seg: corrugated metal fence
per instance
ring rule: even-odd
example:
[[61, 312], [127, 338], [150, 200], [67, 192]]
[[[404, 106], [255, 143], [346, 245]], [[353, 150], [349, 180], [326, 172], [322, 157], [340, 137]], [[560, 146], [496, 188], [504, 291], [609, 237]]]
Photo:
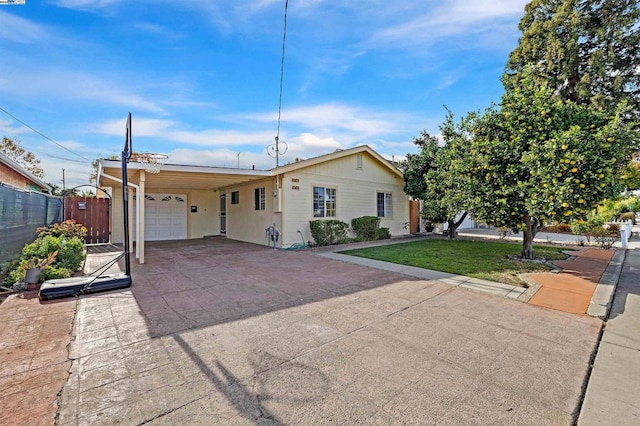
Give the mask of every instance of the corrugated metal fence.
[[37, 236], [36, 231], [37, 227], [47, 226], [55, 222], [61, 222], [62, 208], [63, 203], [62, 198], [37, 192], [23, 191], [0, 183], [0, 264], [10, 260], [19, 255], [24, 245], [33, 241]]

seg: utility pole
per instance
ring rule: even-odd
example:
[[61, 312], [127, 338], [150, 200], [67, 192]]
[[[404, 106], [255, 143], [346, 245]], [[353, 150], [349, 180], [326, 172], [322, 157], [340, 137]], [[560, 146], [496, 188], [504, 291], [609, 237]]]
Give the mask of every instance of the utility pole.
[[65, 170], [66, 169], [62, 168], [62, 188], [63, 192], [64, 192], [66, 188], [65, 175]]
[[239, 170], [240, 166], [240, 156], [241, 152], [238, 152], [237, 155], [237, 167]]

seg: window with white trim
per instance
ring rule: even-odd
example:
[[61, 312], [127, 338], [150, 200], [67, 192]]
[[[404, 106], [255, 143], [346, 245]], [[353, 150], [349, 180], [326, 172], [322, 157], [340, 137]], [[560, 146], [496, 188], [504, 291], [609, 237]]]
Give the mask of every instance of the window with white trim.
[[377, 192], [377, 217], [392, 217], [393, 213], [392, 206], [392, 193], [385, 193]]
[[255, 210], [265, 210], [265, 190], [264, 186], [259, 188], [255, 188], [254, 196], [254, 200]]
[[313, 217], [336, 217], [336, 188], [328, 188], [313, 186]]

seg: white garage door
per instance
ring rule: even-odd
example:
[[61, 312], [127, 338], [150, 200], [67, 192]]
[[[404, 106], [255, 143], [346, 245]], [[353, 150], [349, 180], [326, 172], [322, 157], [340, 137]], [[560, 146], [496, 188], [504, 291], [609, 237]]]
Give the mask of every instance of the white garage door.
[[145, 197], [145, 241], [172, 240], [187, 239], [187, 199], [185, 194], [148, 193]]

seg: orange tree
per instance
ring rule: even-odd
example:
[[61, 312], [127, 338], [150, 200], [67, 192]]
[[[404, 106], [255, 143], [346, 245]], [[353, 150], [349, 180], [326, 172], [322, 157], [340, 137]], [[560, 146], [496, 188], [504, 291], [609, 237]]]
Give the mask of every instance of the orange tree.
[[629, 160], [637, 133], [624, 123], [623, 117], [628, 117], [628, 110], [623, 102], [613, 111], [590, 108], [560, 98], [543, 84], [533, 82], [531, 72], [524, 72], [518, 85], [509, 88], [502, 98], [501, 104], [473, 117], [471, 148], [472, 155], [462, 171], [470, 183], [467, 187], [468, 207], [476, 219], [494, 226], [523, 231], [522, 258], [534, 258], [532, 245], [535, 235], [546, 222], [580, 220], [602, 200], [619, 194], [618, 176]]

